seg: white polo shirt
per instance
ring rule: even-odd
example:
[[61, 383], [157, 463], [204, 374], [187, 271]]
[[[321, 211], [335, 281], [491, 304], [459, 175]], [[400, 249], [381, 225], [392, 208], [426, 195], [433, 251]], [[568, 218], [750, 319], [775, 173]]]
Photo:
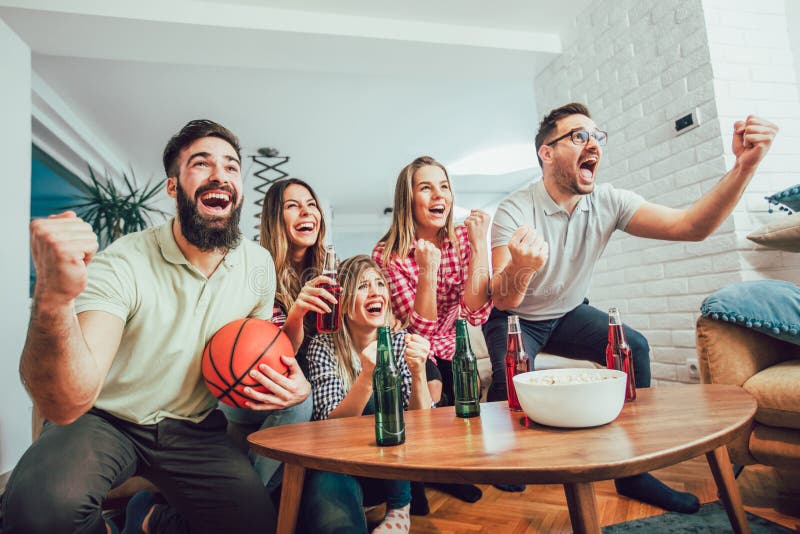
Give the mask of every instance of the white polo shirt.
[[166, 224], [126, 236], [116, 241], [92, 260], [88, 268], [88, 286], [75, 302], [76, 313], [94, 310], [107, 312], [121, 318], [125, 323], [120, 345], [95, 406], [120, 418], [140, 424], [154, 424], [166, 417], [200, 421], [218, 404], [204, 384], [201, 372], [201, 355], [207, 340], [221, 327], [231, 321], [246, 317], [271, 318], [275, 289], [274, 263], [268, 251], [254, 243], [243, 239], [238, 247], [231, 249], [209, 279], [186, 260], [174, 240], [171, 220]]
[[513, 193], [501, 202], [494, 217], [491, 233], [491, 247], [507, 246], [514, 231], [523, 224], [534, 227], [549, 244], [549, 258], [546, 264], [535, 273], [518, 308], [509, 311], [527, 320], [538, 321], [558, 318], [577, 307], [587, 295], [595, 265], [615, 230], [623, 230], [638, 209], [645, 201], [641, 196], [630, 191], [616, 189], [609, 184], [598, 185], [593, 192], [582, 197], [571, 216], [549, 196], [541, 179]]

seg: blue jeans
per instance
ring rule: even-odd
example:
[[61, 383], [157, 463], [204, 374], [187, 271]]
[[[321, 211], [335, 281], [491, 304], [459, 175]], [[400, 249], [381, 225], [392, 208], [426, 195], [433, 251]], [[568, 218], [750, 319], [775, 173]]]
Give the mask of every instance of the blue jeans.
[[301, 532], [336, 534], [367, 533], [367, 526], [363, 506], [378, 504], [386, 500], [388, 509], [397, 509], [409, 504], [411, 500], [410, 481], [374, 479], [320, 471], [308, 470], [306, 477], [301, 506]]
[[[533, 359], [541, 351], [570, 358], [591, 360], [605, 366], [606, 362], [605, 352], [608, 330], [608, 313], [588, 305], [588, 299], [582, 304], [560, 318], [542, 321], [529, 321], [520, 319], [524, 347], [531, 358], [531, 365], [533, 369]], [[495, 308], [491, 312], [489, 319], [483, 326], [483, 331], [492, 364], [492, 383], [487, 394], [487, 401], [507, 400], [504, 357], [507, 347], [507, 321], [508, 313]], [[648, 388], [651, 382], [649, 344], [642, 334], [624, 324], [624, 333], [633, 355], [634, 374], [636, 386], [642, 388]]]
[[[222, 403], [218, 404], [220, 409], [225, 414], [229, 422], [252, 429], [252, 431], [295, 423], [311, 421], [313, 402], [311, 394], [304, 401], [298, 404], [281, 410], [263, 411], [257, 411], [244, 408], [236, 408]], [[275, 489], [282, 482], [282, 469], [279, 473], [282, 463], [277, 460], [256, 454], [249, 449], [248, 456], [256, 471], [269, 492]]]

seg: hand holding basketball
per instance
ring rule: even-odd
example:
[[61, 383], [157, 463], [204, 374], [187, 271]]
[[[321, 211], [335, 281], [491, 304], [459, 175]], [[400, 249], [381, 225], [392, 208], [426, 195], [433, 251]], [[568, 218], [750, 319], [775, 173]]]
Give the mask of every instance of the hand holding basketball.
[[288, 367], [288, 376], [282, 375], [266, 364], [259, 364], [256, 369], [250, 370], [250, 376], [260, 384], [266, 392], [262, 392], [260, 388], [246, 387], [243, 392], [253, 400], [245, 403], [245, 407], [255, 411], [278, 410], [297, 405], [308, 397], [311, 391], [311, 386], [299, 366], [295, 358], [290, 356], [281, 356], [281, 361]]
[[[214, 334], [207, 343], [202, 357], [202, 371], [206, 384], [211, 392], [224, 403], [236, 407], [245, 407], [254, 400], [263, 401], [253, 393], [270, 394], [270, 388], [254, 377], [252, 371], [261, 369], [255, 376], [265, 377], [261, 364], [268, 366], [273, 373], [266, 376], [269, 381], [276, 382], [276, 376], [288, 377], [291, 382], [297, 381], [297, 377], [292, 378], [292, 371], [281, 357], [294, 355], [293, 347], [288, 337], [273, 323], [260, 319], [249, 318], [234, 321], [227, 324]], [[302, 382], [297, 387], [302, 391]], [[285, 389], [285, 384], [278, 384]], [[294, 373], [299, 372], [299, 366]]]

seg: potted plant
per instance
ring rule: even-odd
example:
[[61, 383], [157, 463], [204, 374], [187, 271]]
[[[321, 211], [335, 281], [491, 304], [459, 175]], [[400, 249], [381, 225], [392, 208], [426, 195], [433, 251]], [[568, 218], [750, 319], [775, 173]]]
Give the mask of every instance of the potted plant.
[[149, 204], [159, 191], [163, 190], [165, 179], [151, 185], [150, 181], [143, 187], [139, 189], [132, 171], [130, 180], [126, 173], [122, 173], [125, 189], [120, 188], [108, 177], [102, 181], [97, 178], [91, 168], [89, 168], [91, 183], [86, 185], [87, 194], [80, 198], [80, 202], [68, 207], [74, 209], [82, 219], [91, 224], [102, 246], [109, 244], [123, 235], [142, 230], [153, 224], [152, 215], [157, 214], [168, 216], [166, 212]]

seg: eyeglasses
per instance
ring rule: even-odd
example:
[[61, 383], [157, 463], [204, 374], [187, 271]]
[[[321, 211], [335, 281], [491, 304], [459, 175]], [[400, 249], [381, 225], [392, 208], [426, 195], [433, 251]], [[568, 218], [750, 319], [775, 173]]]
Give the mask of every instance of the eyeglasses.
[[591, 137], [595, 139], [598, 145], [605, 146], [608, 138], [607, 132], [602, 131], [598, 129], [593, 132], [583, 129], [574, 129], [546, 144], [548, 146], [552, 146], [561, 140], [570, 137], [573, 143], [574, 144], [580, 146], [586, 145]]

